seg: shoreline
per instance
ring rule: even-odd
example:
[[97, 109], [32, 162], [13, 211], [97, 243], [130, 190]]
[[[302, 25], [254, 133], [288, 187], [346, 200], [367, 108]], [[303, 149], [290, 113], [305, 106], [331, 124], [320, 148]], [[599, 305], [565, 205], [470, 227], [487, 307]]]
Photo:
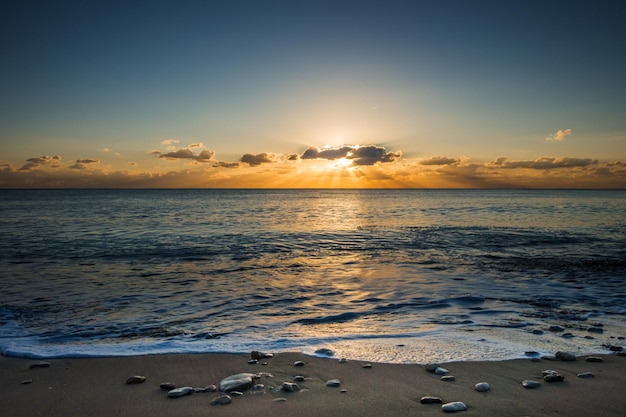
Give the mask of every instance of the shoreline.
[[[420, 399], [425, 396], [439, 397], [444, 402], [462, 401], [468, 409], [459, 413], [464, 416], [538, 416], [622, 416], [626, 409], [626, 401], [623, 390], [626, 379], [626, 356], [611, 354], [578, 356], [575, 361], [555, 361], [531, 359], [449, 362], [440, 364], [455, 377], [455, 381], [442, 381], [440, 375], [427, 371], [424, 365], [380, 363], [311, 356], [298, 352], [277, 354], [250, 364], [251, 354], [163, 354], [139, 356], [90, 358], [34, 359], [0, 356], [0, 384], [3, 394], [3, 407], [8, 416], [49, 416], [86, 415], [95, 416], [185, 416], [228, 415], [264, 417], [285, 415], [312, 416], [426, 416], [442, 414], [441, 404], [421, 404]], [[162, 382], [172, 382], [178, 387], [203, 388], [212, 384], [219, 386], [222, 379], [238, 373], [262, 374], [254, 383], [263, 385], [262, 389], [244, 389], [241, 396], [231, 395], [233, 401], [226, 405], [209, 405], [220, 392], [200, 392], [179, 398], [168, 398], [168, 391], [159, 388]], [[561, 382], [545, 382], [542, 378], [542, 371], [551, 369], [561, 373], [565, 379]], [[295, 376], [304, 376], [298, 392], [286, 392], [280, 389], [284, 382], [293, 382]], [[539, 381], [540, 387], [526, 390], [520, 383], [528, 379]], [[146, 376], [145, 383], [127, 384], [127, 379], [135, 375]], [[477, 392], [474, 385], [486, 381], [491, 388], [486, 392]], [[341, 383], [338, 387], [326, 387], [326, 381], [337, 378]], [[588, 356], [600, 357], [603, 362], [586, 362]], [[577, 374], [591, 372], [594, 377], [580, 378]], [[305, 362], [304, 366], [293, 366], [296, 361]]]

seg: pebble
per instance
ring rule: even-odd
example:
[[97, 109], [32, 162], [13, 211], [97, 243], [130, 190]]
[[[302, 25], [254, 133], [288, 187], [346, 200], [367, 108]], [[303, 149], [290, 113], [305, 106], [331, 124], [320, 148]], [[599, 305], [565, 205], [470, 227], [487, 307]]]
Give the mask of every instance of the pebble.
[[522, 381], [522, 386], [525, 388], [529, 389], [533, 389], [538, 387], [541, 385], [540, 382], [533, 380], [526, 380]]
[[593, 373], [591, 372], [583, 372], [585, 373], [581, 373], [577, 374], [577, 377], [582, 378], [593, 378], [595, 377]]
[[232, 375], [224, 379], [220, 383], [220, 391], [227, 392], [235, 390], [244, 390], [252, 386], [255, 374], [247, 373], [242, 373], [238, 374]]
[[252, 388], [252, 390], [257, 391], [261, 391], [265, 388], [264, 384], [255, 384]]
[[347, 393], [347, 389], [342, 389], [341, 388], [340, 393]]
[[243, 392], [239, 391], [231, 391], [229, 394], [229, 395], [234, 396], [242, 396], [244, 395]]
[[331, 387], [338, 387], [342, 384], [341, 383], [339, 379], [333, 379], [326, 381], [326, 386]]
[[273, 399], [273, 402], [285, 402], [289, 401], [287, 399], [283, 397], [281, 397]]
[[217, 390], [217, 386], [212, 384], [206, 386], [205, 389], [208, 392], [216, 392]]
[[576, 336], [570, 332], [568, 332], [563, 334], [562, 333], [561, 337], [566, 338], [572, 338]]
[[339, 363], [340, 363], [344, 364], [348, 362], [349, 361], [345, 358], [341, 358], [340, 360], [339, 358]]
[[258, 362], [258, 360], [256, 359], [250, 359], [249, 361], [248, 359], [248, 364], [257, 364]]
[[429, 372], [435, 372], [436, 369], [439, 368], [439, 364], [435, 363], [428, 363], [430, 364], [426, 364], [425, 369]]
[[146, 378], [147, 377], [143, 376], [142, 376], [137, 375], [129, 377], [126, 381], [126, 384], [136, 384], [145, 382]]
[[425, 396], [420, 399], [420, 403], [425, 404], [442, 404], [443, 402], [441, 398], [432, 396]]
[[445, 375], [441, 377], [440, 380], [444, 381], [449, 382], [455, 381], [455, 377], [451, 375]]
[[305, 365], [305, 362], [301, 361], [295, 361], [293, 364], [294, 367], [300, 367]]
[[231, 403], [232, 399], [229, 395], [224, 394], [211, 400], [210, 404], [213, 405], [225, 405]]
[[320, 348], [315, 351], [316, 354], [320, 355], [329, 356], [333, 356], [335, 352], [328, 348]]
[[273, 356], [273, 354], [259, 351], [252, 351], [251, 354], [251, 359], [257, 359], [272, 358]]
[[595, 362], [600, 363], [598, 362], [603, 362], [603, 359], [601, 357], [597, 357], [591, 356], [593, 357], [588, 357], [585, 359], [587, 363], [588, 362]]
[[477, 383], [475, 386], [476, 391], [481, 392], [485, 392], [489, 391], [490, 387], [488, 383], [484, 382], [479, 382], [481, 383]]
[[576, 357], [574, 353], [570, 352], [563, 351], [559, 351], [555, 353], [555, 357], [560, 360], [563, 361], [575, 361]]
[[623, 350], [623, 347], [621, 346], [610, 345], [609, 348], [610, 351], [619, 352]]
[[168, 392], [168, 397], [173, 398], [177, 398], [188, 395], [192, 394], [195, 390], [191, 387], [186, 386], [188, 387], [182, 387], [174, 389]]
[[295, 382], [301, 382], [305, 381], [305, 377], [300, 375], [298, 375], [293, 378], [294, 383]]
[[284, 382], [281, 389], [284, 391], [289, 392], [295, 392], [300, 390], [300, 388], [298, 385], [298, 384], [290, 382]]
[[564, 380], [564, 376], [565, 375], [554, 372], [556, 373], [552, 373], [544, 375], [544, 380], [547, 382], [560, 382]]
[[160, 389], [166, 390], [170, 391], [176, 388], [175, 384], [171, 382], [164, 382], [160, 384]]
[[543, 330], [535, 329], [532, 332], [532, 334], [537, 335], [541, 335], [545, 332]]
[[435, 374], [440, 375], [445, 375], [449, 374], [449, 370], [446, 369], [441, 367], [437, 367], [434, 372]]
[[362, 368], [366, 369], [370, 369], [372, 368], [372, 364], [368, 364], [370, 363], [362, 365]]
[[29, 384], [33, 383], [33, 380], [32, 379], [29, 379], [21, 381], [21, 384]]
[[605, 330], [601, 327], [592, 326], [587, 329], [588, 332], [593, 333], [603, 333], [604, 331]]
[[450, 402], [442, 405], [442, 410], [445, 412], [454, 412], [467, 410], [467, 406], [462, 402], [458, 401], [454, 402]]
[[36, 362], [29, 365], [30, 370], [31, 369], [38, 368], [45, 368], [50, 367], [50, 363], [49, 362], [45, 362], [41, 361], [40, 362]]
[[621, 356], [626, 356], [626, 352], [624, 351], [618, 351], [614, 353], [616, 354], [614, 355]]

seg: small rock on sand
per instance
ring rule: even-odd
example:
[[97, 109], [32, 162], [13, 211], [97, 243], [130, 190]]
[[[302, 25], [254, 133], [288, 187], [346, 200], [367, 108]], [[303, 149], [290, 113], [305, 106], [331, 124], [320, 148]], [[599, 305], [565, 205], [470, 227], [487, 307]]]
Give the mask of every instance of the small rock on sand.
[[242, 373], [238, 374], [232, 375], [224, 379], [220, 383], [220, 391], [227, 392], [235, 390], [244, 390], [252, 386], [255, 374], [249, 373]]
[[331, 387], [339, 387], [341, 384], [339, 379], [332, 379], [327, 381], [326, 382], [326, 386]]
[[176, 388], [176, 386], [174, 383], [170, 382], [164, 382], [160, 384], [160, 389], [170, 391]]
[[136, 384], [145, 382], [146, 378], [145, 376], [136, 375], [130, 377], [126, 380], [126, 384]]
[[525, 388], [529, 389], [533, 389], [538, 387], [541, 385], [540, 382], [533, 380], [526, 380], [522, 381], [522, 386]]
[[228, 404], [232, 402], [232, 398], [228, 395], [224, 394], [211, 400], [210, 404], [213, 405], [224, 405]]
[[192, 394], [195, 390], [191, 387], [186, 386], [188, 387], [182, 387], [174, 389], [168, 392], [168, 397], [171, 398], [177, 398], [188, 395]]
[[298, 385], [298, 384], [290, 382], [284, 382], [281, 389], [284, 391], [289, 392], [295, 392], [300, 390], [300, 388]]
[[425, 369], [429, 372], [435, 372], [436, 369], [439, 368], [439, 364], [435, 363], [428, 363], [430, 364], [426, 364]]
[[585, 359], [587, 363], [588, 362], [593, 362], [598, 363], [603, 362], [603, 359], [601, 357], [597, 357], [591, 356], [593, 357], [588, 357]]
[[450, 402], [442, 405], [442, 410], [445, 412], [454, 412], [467, 410], [466, 406], [463, 402], [457, 401], [454, 402]]
[[488, 383], [484, 382], [479, 382], [481, 383], [477, 383], [475, 386], [476, 391], [480, 392], [484, 392], [489, 391], [490, 387]]
[[305, 362], [301, 361], [295, 361], [293, 364], [294, 367], [300, 367], [305, 365]]
[[449, 374], [449, 370], [446, 369], [441, 367], [437, 367], [434, 372], [435, 374], [440, 375], [445, 375]]
[[50, 367], [50, 363], [49, 362], [39, 361], [40, 362], [36, 362], [29, 365], [29, 369], [40, 368], [45, 368]]
[[442, 404], [443, 402], [441, 398], [433, 396], [425, 396], [420, 399], [420, 403], [425, 404]]
[[582, 378], [593, 378], [595, 377], [593, 373], [591, 372], [583, 372], [585, 373], [581, 373], [577, 374], [577, 377]]

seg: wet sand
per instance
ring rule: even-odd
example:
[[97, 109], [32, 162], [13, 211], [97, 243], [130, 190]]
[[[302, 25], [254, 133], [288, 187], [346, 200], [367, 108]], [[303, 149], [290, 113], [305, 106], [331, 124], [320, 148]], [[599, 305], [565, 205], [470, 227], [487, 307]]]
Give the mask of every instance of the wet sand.
[[[420, 404], [422, 396], [438, 396], [445, 402], [461, 401], [467, 405], [467, 410], [456, 413], [464, 416], [621, 416], [626, 414], [626, 356], [604, 355], [601, 363], [585, 362], [585, 355], [572, 362], [519, 360], [488, 362], [454, 362], [441, 365], [457, 378], [452, 382], [441, 381], [440, 376], [426, 371], [423, 365], [371, 363], [371, 368], [362, 367], [367, 362], [353, 361], [341, 362], [336, 358], [320, 358], [305, 356], [299, 353], [282, 353], [249, 365], [250, 355], [214, 354], [185, 354], [106, 358], [64, 359], [46, 360], [51, 366], [43, 368], [29, 368], [38, 360], [0, 357], [1, 414], [8, 416], [96, 416], [253, 416], [257, 417], [294, 416], [434, 416], [443, 414], [440, 404]], [[203, 392], [174, 399], [158, 386], [163, 382], [172, 382], [179, 386], [204, 387], [211, 384], [218, 385], [224, 377], [243, 372], [272, 374], [254, 381], [265, 386], [262, 391], [244, 390], [242, 396], [234, 396], [228, 405], [210, 405], [211, 400], [221, 394]], [[292, 382], [295, 375], [305, 376], [298, 392], [286, 392], [279, 390], [283, 382]], [[565, 375], [565, 381], [549, 383], [543, 381], [541, 372], [549, 368]], [[541, 386], [535, 389], [524, 389], [520, 383], [526, 379], [540, 380]], [[133, 375], [146, 376], [146, 382], [126, 385], [126, 380]], [[488, 392], [477, 392], [474, 387], [477, 382], [487, 382], [491, 386]], [[336, 378], [341, 381], [340, 387], [327, 387], [325, 381]], [[594, 378], [578, 378], [577, 373], [593, 372]], [[294, 367], [294, 361], [305, 361], [304, 367]]]

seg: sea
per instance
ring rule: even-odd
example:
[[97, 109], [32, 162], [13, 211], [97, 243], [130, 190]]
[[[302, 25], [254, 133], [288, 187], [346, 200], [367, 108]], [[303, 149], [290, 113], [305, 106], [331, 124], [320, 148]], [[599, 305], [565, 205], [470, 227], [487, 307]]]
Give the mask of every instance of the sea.
[[7, 356], [37, 358], [100, 357], [174, 353], [228, 353], [300, 351], [308, 355], [392, 363], [417, 363], [508, 359], [543, 355], [565, 350], [581, 354], [608, 353], [609, 348], [626, 344], [626, 191], [570, 190], [516, 190], [163, 189], [157, 190], [0, 190], [0, 353]]

